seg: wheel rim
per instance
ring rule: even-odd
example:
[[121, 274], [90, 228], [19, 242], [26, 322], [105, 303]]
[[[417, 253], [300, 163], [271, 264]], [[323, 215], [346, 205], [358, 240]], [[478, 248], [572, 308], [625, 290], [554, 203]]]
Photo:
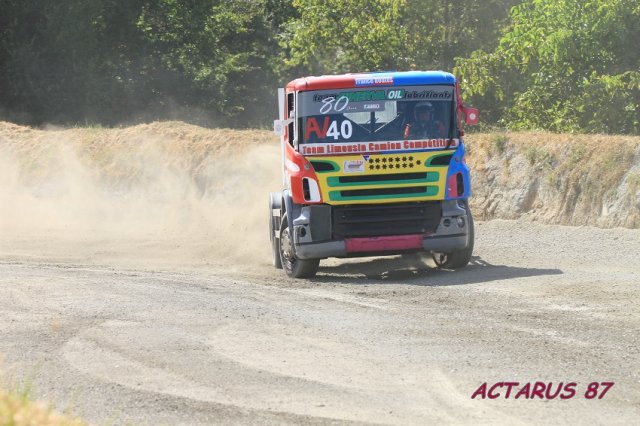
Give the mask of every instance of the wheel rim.
[[292, 270], [295, 259], [293, 255], [291, 242], [290, 237], [289, 228], [287, 227], [282, 230], [281, 234], [280, 249], [281, 259], [283, 267], [288, 271]]

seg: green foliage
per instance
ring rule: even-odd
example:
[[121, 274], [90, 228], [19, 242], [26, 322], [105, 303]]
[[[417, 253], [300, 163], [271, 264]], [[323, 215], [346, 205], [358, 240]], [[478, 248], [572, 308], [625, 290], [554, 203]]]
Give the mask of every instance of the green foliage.
[[492, 141], [493, 146], [496, 151], [500, 154], [502, 154], [505, 150], [508, 139], [505, 135], [501, 134], [497, 134], [493, 136]]
[[537, 166], [541, 168], [552, 168], [555, 161], [555, 156], [551, 153], [541, 148], [534, 145], [529, 145], [524, 154], [528, 161], [531, 166]]
[[4, 77], [0, 81], [0, 118], [32, 124], [45, 122], [113, 124], [140, 120], [177, 118], [193, 122], [241, 127], [259, 125], [272, 114], [274, 79], [273, 51], [278, 49], [275, 35], [292, 10], [283, 0], [221, 1], [199, 0], [62, 0], [55, 2], [40, 0], [0, 0], [0, 71]]
[[484, 102], [498, 107], [490, 113], [490, 118], [516, 129], [540, 129], [575, 132], [640, 133], [640, 97], [640, 50], [632, 48], [640, 43], [640, 7], [637, 0], [526, 0], [511, 10], [511, 25], [505, 30], [498, 46], [493, 52], [477, 51], [467, 59], [460, 59], [456, 71], [467, 85], [467, 94], [485, 98]]
[[[567, 192], [571, 192], [576, 199], [572, 202], [576, 203], [579, 195], [591, 208], [601, 208], [604, 199], [615, 196], [623, 184], [625, 175], [634, 161], [635, 151], [635, 144], [622, 142], [614, 147], [601, 148], [593, 145], [587, 148], [583, 145], [574, 145], [567, 147], [561, 155], [562, 161], [555, 162], [551, 171], [547, 176], [548, 183], [558, 189]], [[633, 175], [629, 175], [626, 185], [633, 185]]]
[[456, 57], [466, 57], [478, 49], [496, 46], [500, 33], [500, 28], [505, 24], [510, 7], [517, 4], [517, 0], [407, 0], [406, 12], [403, 21], [409, 35], [404, 54], [409, 56], [412, 61], [412, 66], [421, 69], [433, 69], [452, 70], [455, 64]]
[[200, 124], [240, 127], [265, 126], [275, 115], [275, 88], [300, 75], [388, 70], [429, 69], [452, 70], [459, 76], [464, 99], [482, 111], [483, 125], [498, 125], [518, 129], [639, 134], [640, 130], [640, 13], [639, 0], [153, 0], [0, 0], [0, 118], [24, 123], [97, 124], [109, 125], [155, 119], [179, 119]]
[[632, 173], [627, 178], [627, 184], [626, 195], [629, 197], [637, 197], [638, 194], [640, 194], [640, 173]]
[[[153, 62], [164, 74], [151, 77], [164, 89], [164, 94], [183, 106], [200, 108], [214, 113], [218, 124], [223, 123], [241, 127], [258, 125], [264, 116], [270, 112], [271, 105], [265, 102], [265, 98], [273, 93], [273, 76], [269, 68], [269, 56], [275, 45], [266, 16], [266, 2], [257, 0], [249, 2], [243, 0], [207, 1], [163, 0], [148, 2], [144, 5], [137, 26], [143, 33], [153, 54]], [[173, 83], [168, 85], [161, 84], [165, 77]]]
[[355, 72], [406, 67], [408, 61], [400, 55], [407, 43], [407, 30], [401, 26], [401, 20], [406, 8], [405, 0], [365, 0], [349, 2], [341, 0], [327, 0], [320, 2], [313, 0], [293, 0], [293, 5], [299, 12], [299, 16], [288, 22], [287, 30], [282, 39], [282, 44], [288, 56], [285, 60], [286, 65], [293, 68], [302, 67], [313, 73]]
[[507, 15], [506, 11], [517, 0], [360, 0], [356, 1], [330, 0], [293, 0], [293, 5], [298, 12], [287, 24], [286, 31], [281, 37], [285, 64], [291, 69], [314, 74], [399, 69], [436, 69], [451, 70], [455, 62], [455, 57], [467, 55], [480, 47], [495, 44], [499, 35], [498, 31]]
[[58, 2], [47, 2], [43, 0], [5, 1], [10, 11], [10, 19], [6, 20], [0, 43], [0, 63], [4, 78], [0, 81], [0, 110], [5, 118], [29, 123], [55, 122], [59, 123], [90, 122], [114, 123], [128, 119], [132, 111], [141, 108], [151, 92], [141, 81], [139, 70], [141, 60], [137, 57], [142, 41], [139, 33], [131, 24], [137, 19], [141, 2], [137, 0], [128, 1], [66, 0]]

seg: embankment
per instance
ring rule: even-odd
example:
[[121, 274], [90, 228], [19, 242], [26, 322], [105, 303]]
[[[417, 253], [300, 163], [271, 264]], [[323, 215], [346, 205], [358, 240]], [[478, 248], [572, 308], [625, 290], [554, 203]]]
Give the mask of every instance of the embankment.
[[[262, 225], [267, 193], [280, 187], [280, 163], [277, 138], [267, 131], [251, 130], [207, 129], [178, 122], [162, 122], [115, 129], [89, 128], [36, 130], [0, 121], [0, 227], [86, 229], [125, 233], [145, 230], [150, 232], [201, 233], [207, 229], [217, 236], [223, 235], [233, 240], [227, 229], [239, 229], [246, 234], [265, 233]], [[640, 228], [640, 137], [516, 132], [472, 134], [466, 136], [473, 185], [472, 209], [478, 219], [526, 219], [553, 224]]]
[[549, 224], [580, 225], [590, 225], [607, 228], [614, 227], [640, 228], [640, 137], [592, 135], [574, 135], [537, 132], [519, 132], [512, 133], [476, 134], [467, 136], [467, 144], [470, 152], [468, 162], [473, 170], [472, 180], [474, 195], [472, 201], [473, 210], [478, 218], [487, 220], [495, 218], [510, 219], [525, 218]]

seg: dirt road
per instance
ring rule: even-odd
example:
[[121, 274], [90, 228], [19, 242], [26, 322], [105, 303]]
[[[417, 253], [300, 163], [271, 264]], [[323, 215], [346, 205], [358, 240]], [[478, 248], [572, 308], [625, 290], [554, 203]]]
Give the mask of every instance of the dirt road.
[[[98, 424], [236, 424], [367, 422], [391, 424], [460, 423], [631, 423], [640, 418], [640, 309], [640, 230], [549, 226], [494, 220], [478, 224], [474, 264], [459, 272], [434, 270], [418, 259], [389, 258], [324, 261], [316, 280], [292, 281], [270, 267], [266, 221], [266, 193], [281, 188], [278, 145], [267, 132], [208, 129], [172, 122], [117, 129], [36, 130], [0, 122], [0, 358], [5, 383], [33, 382], [34, 396], [54, 403]], [[491, 135], [470, 144], [478, 191], [473, 205], [479, 217], [508, 217], [515, 212], [530, 219], [635, 226], [622, 218], [637, 218], [636, 141], [619, 141], [629, 148], [621, 151], [615, 142], [583, 141], [591, 147], [612, 146], [611, 153], [583, 163], [590, 173], [580, 174], [552, 146], [569, 146], [553, 135], [522, 135], [499, 146]], [[550, 394], [575, 381], [575, 396], [568, 399], [515, 399], [515, 395], [534, 382], [552, 383]], [[508, 399], [504, 386], [496, 399], [470, 398], [484, 383], [519, 382]], [[586, 399], [584, 395], [590, 382], [616, 382], [602, 399]], [[519, 151], [531, 143], [549, 150], [542, 165]], [[531, 176], [558, 161], [552, 177], [539, 176], [540, 189]], [[604, 195], [618, 197], [612, 205]]]
[[[188, 241], [155, 239], [120, 240], [70, 234], [4, 235], [0, 242], [0, 350], [5, 380], [31, 380], [38, 396], [98, 424], [315, 423], [355, 422], [396, 424], [455, 423], [588, 423], [630, 424], [640, 419], [640, 255], [640, 230], [545, 226], [524, 222], [494, 221], [479, 223], [474, 264], [459, 272], [433, 270], [421, 261], [394, 258], [325, 261], [316, 280], [290, 281], [260, 258], [212, 260], [207, 254], [212, 242], [193, 246]], [[566, 400], [514, 399], [514, 394], [493, 399], [470, 398], [481, 384], [505, 381], [523, 384], [535, 382], [577, 382], [575, 397]], [[602, 400], [583, 397], [589, 382], [616, 382]]]

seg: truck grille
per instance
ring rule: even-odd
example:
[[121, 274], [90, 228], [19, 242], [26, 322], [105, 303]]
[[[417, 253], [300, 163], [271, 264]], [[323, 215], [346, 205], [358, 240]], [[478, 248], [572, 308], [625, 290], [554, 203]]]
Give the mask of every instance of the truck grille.
[[[338, 177], [338, 182], [341, 184], [348, 184], [369, 182], [414, 181], [425, 181], [428, 176], [427, 172], [421, 172], [417, 173], [403, 173], [391, 174], [369, 175], [343, 176]], [[437, 180], [437, 176], [434, 172], [435, 178], [432, 180]]]
[[332, 206], [332, 231], [334, 238], [342, 238], [376, 236], [400, 235], [426, 233], [434, 233], [441, 219], [441, 201], [422, 202], [391, 204], [365, 205]]
[[343, 190], [339, 192], [342, 198], [356, 197], [370, 197], [392, 195], [419, 194], [427, 195], [427, 191], [428, 187], [424, 186], [415, 186], [411, 187], [395, 187], [387, 188], [365, 189]]
[[328, 198], [332, 201], [355, 201], [420, 198], [438, 195], [438, 189], [437, 182], [440, 174], [436, 172], [407, 172], [409, 173], [385, 174], [368, 174], [349, 176], [336, 176], [327, 178], [327, 183], [330, 189]]

